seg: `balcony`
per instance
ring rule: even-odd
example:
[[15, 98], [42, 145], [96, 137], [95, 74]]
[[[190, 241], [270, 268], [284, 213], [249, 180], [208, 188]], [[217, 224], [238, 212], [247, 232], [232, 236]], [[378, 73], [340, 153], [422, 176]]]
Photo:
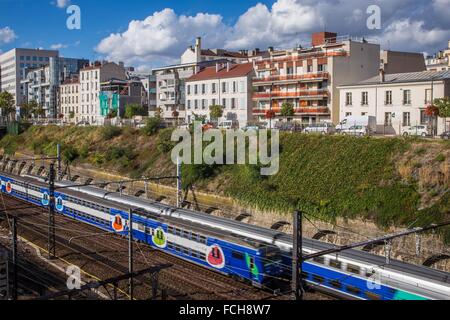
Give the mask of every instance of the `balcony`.
[[[300, 108], [296, 108], [294, 109], [295, 115], [306, 115], [310, 114], [329, 115], [330, 111], [328, 107], [302, 107]], [[252, 110], [252, 111], [254, 115], [265, 115], [266, 113], [269, 109], [262, 109], [256, 108]], [[275, 112], [278, 115], [282, 114], [281, 113], [281, 108], [272, 108], [271, 110]]]
[[299, 55], [289, 56], [284, 56], [277, 58], [272, 57], [256, 61], [256, 64], [259, 68], [259, 65], [264, 65], [270, 63], [282, 63], [287, 62], [302, 61], [306, 59], [313, 59], [333, 57], [346, 57], [349, 53], [341, 48], [341, 50], [325, 52], [310, 52], [300, 53]]
[[277, 99], [296, 98], [309, 99], [316, 100], [326, 98], [329, 94], [328, 90], [324, 89], [320, 89], [316, 90], [302, 90], [291, 92], [286, 92], [276, 91], [270, 92], [255, 92], [253, 95], [253, 100], [262, 100]]
[[329, 79], [329, 72], [319, 72], [317, 73], [306, 74], [300, 75], [275, 75], [264, 78], [259, 78], [257, 77], [253, 78], [253, 84], [258, 85], [269, 84], [277, 82], [313, 82], [321, 81]]

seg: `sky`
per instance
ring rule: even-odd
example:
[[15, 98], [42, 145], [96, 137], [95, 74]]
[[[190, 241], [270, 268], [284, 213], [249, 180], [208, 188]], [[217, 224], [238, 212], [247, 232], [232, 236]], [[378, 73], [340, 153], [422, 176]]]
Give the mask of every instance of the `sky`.
[[[92, 60], [101, 59], [122, 61], [143, 71], [154, 67], [178, 62], [181, 55], [188, 46], [193, 44], [197, 36], [202, 36], [204, 48], [224, 48], [232, 50], [274, 47], [279, 48], [290, 48], [298, 45], [309, 46], [311, 32], [327, 30], [344, 35], [357, 36], [376, 41], [385, 49], [420, 52], [431, 54], [446, 47], [450, 38], [450, 0], [225, 0], [130, 0], [126, 1], [110, 0], [0, 0], [0, 53], [15, 47], [58, 49], [62, 56], [84, 58]], [[66, 11], [70, 5], [78, 5], [81, 13], [81, 30], [69, 30], [65, 24], [70, 15]], [[372, 12], [366, 12], [371, 4], [380, 8], [380, 28], [369, 29], [366, 22], [372, 18]]]

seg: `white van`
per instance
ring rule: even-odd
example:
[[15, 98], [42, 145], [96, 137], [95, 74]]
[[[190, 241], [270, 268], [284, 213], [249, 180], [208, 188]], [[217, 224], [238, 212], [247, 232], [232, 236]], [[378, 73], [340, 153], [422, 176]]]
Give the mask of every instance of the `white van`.
[[233, 129], [237, 128], [237, 124], [236, 121], [230, 120], [226, 120], [222, 122], [221, 122], [218, 127], [220, 129]]
[[377, 130], [376, 117], [372, 116], [350, 116], [345, 118], [336, 126], [336, 130], [337, 132], [341, 132], [355, 126], [362, 126], [367, 127], [368, 131], [368, 134], [375, 134]]

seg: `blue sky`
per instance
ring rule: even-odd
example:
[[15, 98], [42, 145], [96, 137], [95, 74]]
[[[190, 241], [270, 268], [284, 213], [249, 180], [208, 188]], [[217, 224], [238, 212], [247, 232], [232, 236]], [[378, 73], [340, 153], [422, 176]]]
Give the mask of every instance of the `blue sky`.
[[[265, 48], [269, 46], [288, 47], [298, 44], [308, 45], [311, 32], [325, 29], [345, 34], [373, 38], [389, 49], [432, 53], [447, 46], [447, 42], [450, 38], [450, 0], [265, 0], [231, 0], [227, 1], [209, 0], [170, 0], [162, 1], [140, 0], [119, 1], [107, 0], [0, 0], [0, 52], [14, 47], [59, 48], [62, 55], [92, 59], [104, 58], [124, 61], [144, 69], [167, 63], [176, 62], [181, 52], [199, 35], [203, 36], [205, 47], [237, 49]], [[77, 4], [81, 10], [82, 30], [67, 30], [66, 25], [66, 7], [71, 4]], [[367, 7], [372, 4], [380, 6], [382, 26], [381, 30], [369, 30], [366, 25]]]

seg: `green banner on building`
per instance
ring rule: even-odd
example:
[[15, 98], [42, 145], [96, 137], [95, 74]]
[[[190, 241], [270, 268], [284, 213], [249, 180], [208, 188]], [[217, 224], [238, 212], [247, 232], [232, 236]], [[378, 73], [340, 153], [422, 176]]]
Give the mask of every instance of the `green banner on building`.
[[118, 111], [119, 107], [119, 94], [117, 94], [110, 92], [100, 92], [99, 98], [100, 104], [100, 108], [101, 116], [106, 116], [112, 111]]

